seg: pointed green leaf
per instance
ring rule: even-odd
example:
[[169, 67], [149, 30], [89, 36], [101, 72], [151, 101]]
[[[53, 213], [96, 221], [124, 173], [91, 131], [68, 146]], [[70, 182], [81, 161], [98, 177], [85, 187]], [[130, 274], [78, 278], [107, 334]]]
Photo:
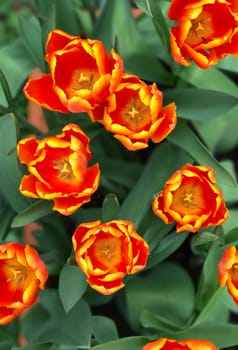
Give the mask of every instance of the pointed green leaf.
[[117, 197], [117, 196], [112, 193], [109, 193], [106, 197], [103, 202], [102, 209], [102, 218], [104, 222], [107, 222], [113, 220], [119, 219], [119, 203]]
[[[68, 313], [66, 313], [60, 300], [57, 291], [53, 289], [47, 289], [40, 293], [40, 302], [30, 309], [23, 321], [23, 333], [28, 341], [32, 343], [41, 342], [50, 342], [62, 345], [75, 345], [79, 348], [89, 349], [92, 333], [92, 316], [89, 307], [85, 301], [81, 299]], [[38, 321], [38, 317], [41, 317], [41, 322]], [[68, 286], [69, 288], [73, 288], [73, 286]]]
[[67, 264], [65, 264], [60, 273], [59, 280], [59, 295], [63, 305], [65, 312], [68, 313], [81, 298], [86, 290], [88, 284], [86, 280], [85, 275], [78, 266], [74, 266]]
[[43, 49], [42, 36], [40, 24], [36, 17], [31, 16], [33, 17], [21, 17], [19, 20], [20, 33], [25, 47], [28, 54], [32, 59], [36, 67], [40, 67], [42, 71], [43, 69], [44, 71], [44, 53]]
[[167, 262], [158, 265], [135, 278], [131, 278], [127, 283], [125, 293], [126, 291], [126, 299], [130, 323], [134, 329], [139, 330], [140, 328], [140, 319], [144, 311], [150, 311], [154, 313], [158, 313], [168, 323], [182, 327], [192, 313], [194, 306], [195, 295], [193, 283], [188, 273], [180, 266], [174, 263]]
[[[174, 231], [162, 239], [159, 243], [157, 247], [149, 257], [147, 268], [150, 268], [162, 262], [180, 247], [188, 236], [187, 232], [180, 233], [178, 234]], [[167, 225], [170, 226], [172, 225]]]
[[149, 340], [145, 337], [139, 336], [135, 336], [133, 337], [125, 337], [118, 340], [116, 340], [97, 345], [97, 346], [92, 347], [91, 350], [137, 350], [141, 350], [145, 344], [149, 342]]
[[93, 333], [95, 337], [99, 343], [104, 343], [118, 338], [118, 336], [117, 329], [115, 324], [110, 318], [103, 316], [95, 316], [92, 318], [93, 326]]
[[177, 125], [175, 129], [167, 138], [170, 142], [175, 144], [179, 147], [185, 151], [197, 162], [202, 165], [207, 165], [214, 169], [216, 175], [217, 181], [225, 184], [228, 186], [236, 187], [237, 185], [235, 180], [232, 176], [214, 157], [208, 150], [199, 140], [188, 126], [184, 121], [180, 120]]
[[22, 211], [16, 216], [15, 217], [12, 222], [11, 225], [12, 228], [17, 227], [22, 227], [27, 224], [33, 221], [35, 221], [52, 213], [52, 209], [53, 205], [52, 201], [40, 200], [38, 200], [26, 208]]
[[14, 346], [14, 349], [29, 350], [50, 350], [54, 348], [52, 343], [38, 343], [34, 344], [30, 344], [25, 346], [18, 347]]
[[177, 112], [178, 116], [186, 119], [193, 120], [206, 120], [218, 117], [232, 108], [238, 103], [238, 98], [223, 92], [205, 89], [191, 88], [181, 88], [177, 89], [172, 89], [164, 92], [164, 103], [175, 102], [177, 106]]
[[0, 224], [1, 222], [0, 229], [0, 241], [3, 241], [10, 229], [11, 222], [14, 216], [15, 216], [15, 212], [7, 202], [6, 201], [1, 211], [0, 212]]
[[13, 114], [6, 114], [0, 118], [0, 165], [1, 163], [0, 171], [0, 191], [7, 201], [16, 212], [23, 210], [28, 204], [29, 200], [22, 196], [19, 191], [19, 186], [21, 178], [18, 163], [16, 152], [14, 152], [16, 146], [17, 140], [15, 121], [15, 118]]
[[[24, 82], [24, 81], [35, 66], [35, 65], [31, 57], [29, 56], [23, 43], [23, 39], [19, 38], [14, 42], [7, 46], [0, 48], [0, 55], [1, 69], [4, 74], [7, 78], [8, 83], [12, 97], [13, 96], [14, 98]], [[6, 107], [7, 102], [2, 90], [0, 88], [0, 104]]]
[[162, 42], [164, 43], [164, 47], [166, 48], [168, 52], [170, 52], [169, 33], [169, 29], [162, 11], [160, 7], [160, 3], [159, 3], [154, 0], [145, 0], [147, 8], [147, 12], [152, 18], [155, 28], [158, 33], [160, 37]]
[[222, 323], [218, 320], [215, 322], [208, 322], [188, 329], [177, 333], [173, 334], [178, 340], [187, 339], [205, 339], [213, 343], [220, 349], [226, 348], [234, 346], [236, 347], [238, 343], [238, 325], [234, 324]]
[[192, 85], [200, 89], [209, 89], [226, 93], [235, 97], [238, 97], [238, 88], [234, 81], [230, 78], [223, 72], [215, 67], [210, 67], [209, 69], [203, 70], [193, 64], [192, 66], [188, 67], [184, 67], [180, 69], [179, 76]]

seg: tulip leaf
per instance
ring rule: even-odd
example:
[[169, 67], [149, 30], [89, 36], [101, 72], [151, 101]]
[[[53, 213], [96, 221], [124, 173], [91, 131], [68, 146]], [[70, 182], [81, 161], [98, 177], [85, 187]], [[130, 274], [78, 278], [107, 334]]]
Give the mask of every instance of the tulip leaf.
[[[92, 36], [102, 40], [107, 49], [110, 50], [113, 46], [119, 52], [124, 62], [125, 70], [131, 73], [136, 74], [142, 79], [150, 81], [155, 81], [164, 82], [166, 84], [170, 84], [173, 82], [174, 78], [158, 60], [153, 50], [149, 45], [139, 29], [136, 20], [132, 14], [130, 3], [126, 0], [112, 0], [104, 2], [101, 13], [97, 20], [93, 31]], [[169, 55], [165, 57], [169, 60]]]
[[19, 22], [21, 37], [23, 39], [23, 43], [25, 47], [28, 54], [32, 59], [36, 67], [40, 67], [43, 72], [44, 68], [44, 54], [43, 50], [42, 41], [41, 28], [37, 18], [32, 16], [33, 17], [20, 17]]
[[222, 249], [216, 239], [212, 244], [209, 250], [206, 258], [203, 264], [203, 269], [201, 273], [198, 289], [197, 295], [197, 299], [196, 304], [197, 310], [201, 311], [207, 305], [209, 301], [213, 296], [216, 291], [219, 287], [218, 280], [213, 276], [217, 276], [217, 269], [218, 263], [222, 253]]
[[0, 229], [0, 241], [3, 241], [10, 229], [11, 222], [14, 216], [15, 216], [15, 212], [7, 202], [5, 202], [5, 203], [1, 209], [2, 209], [0, 212], [0, 224], [1, 222]]
[[93, 316], [92, 320], [93, 324], [93, 333], [95, 337], [99, 343], [104, 343], [118, 338], [118, 334], [117, 329], [115, 324], [110, 318], [102, 316]]
[[116, 340], [97, 345], [91, 348], [91, 350], [135, 350], [142, 349], [145, 344], [149, 342], [149, 341], [146, 337], [140, 336], [133, 336], [131, 337], [126, 337]]
[[238, 72], [237, 61], [237, 57], [236, 57], [232, 55], [229, 55], [223, 59], [219, 61], [217, 66], [221, 69], [228, 72], [232, 72], [237, 74]]
[[167, 138], [170, 142], [175, 144], [182, 149], [188, 153], [196, 161], [200, 164], [209, 166], [214, 169], [216, 175], [217, 181], [223, 183], [228, 186], [235, 187], [237, 186], [235, 179], [232, 176], [213, 156], [203, 144], [202, 144], [189, 127], [184, 121], [180, 120], [177, 125], [175, 129]]
[[201, 136], [209, 148], [212, 152], [216, 152], [220, 154], [223, 154], [233, 150], [238, 143], [238, 134], [236, 128], [233, 126], [236, 125], [238, 112], [238, 105], [237, 105], [222, 115], [216, 118], [215, 127], [214, 126], [214, 119], [207, 120], [193, 121], [193, 124], [198, 132]]
[[177, 106], [177, 113], [179, 117], [190, 120], [206, 120], [218, 117], [232, 108], [238, 104], [238, 98], [223, 92], [205, 89], [191, 88], [180, 88], [178, 89], [173, 89], [164, 91], [164, 103], [175, 102]]
[[28, 205], [29, 201], [20, 194], [19, 190], [19, 186], [21, 178], [16, 152], [14, 151], [16, 147], [17, 139], [15, 122], [15, 118], [13, 114], [6, 114], [0, 118], [0, 165], [1, 163], [0, 171], [0, 191], [7, 201], [16, 212], [18, 212], [22, 210]]
[[102, 209], [102, 220], [105, 222], [112, 221], [110, 220], [115, 220], [119, 219], [119, 203], [116, 195], [112, 193], [109, 193], [105, 198], [103, 202]]
[[[11, 44], [0, 48], [0, 55], [1, 69], [7, 80], [10, 90], [12, 96], [14, 97], [31, 71], [36, 67], [32, 59], [27, 53], [26, 49], [23, 43], [23, 39], [19, 38]], [[7, 101], [1, 88], [0, 91], [0, 104], [7, 107]]]
[[[168, 26], [165, 20], [165, 18], [162, 12], [160, 7], [160, 3], [159, 3], [154, 0], [146, 0], [147, 12], [152, 18], [155, 28], [160, 37], [161, 41], [164, 43], [164, 47], [166, 48], [168, 52], [170, 52], [169, 35], [169, 31]], [[140, 0], [138, 3], [140, 4]]]
[[53, 347], [52, 343], [46, 342], [48, 343], [41, 343], [31, 344], [24, 346], [18, 347], [14, 346], [14, 349], [29, 350], [49, 350], [53, 349]]
[[180, 247], [188, 236], [187, 232], [180, 233], [178, 234], [174, 231], [165, 237], [161, 239], [157, 247], [149, 257], [147, 268], [151, 268], [153, 266], [162, 262]]
[[[75, 0], [66, 0], [68, 1], [60, 0], [56, 0], [58, 1], [54, 2], [55, 7], [55, 11], [56, 27], [61, 29], [68, 33], [72, 34], [73, 35], [86, 35], [84, 34], [82, 25], [79, 20], [79, 16], [77, 14], [77, 8], [79, 7], [79, 3], [76, 7]], [[87, 12], [85, 10], [84, 17], [88, 16]]]
[[192, 327], [186, 330], [178, 332], [169, 336], [176, 336], [176, 339], [205, 339], [213, 343], [220, 349], [231, 347], [233, 346], [237, 346], [238, 342], [238, 325], [234, 324], [223, 323], [217, 319], [215, 322], [206, 322], [200, 325]]
[[191, 315], [194, 307], [195, 296], [194, 287], [191, 278], [185, 270], [177, 264], [169, 262], [163, 263], [158, 265], [152, 269], [147, 271], [143, 274], [139, 275], [135, 278], [131, 278], [127, 283], [126, 288], [126, 301], [128, 309], [128, 314], [131, 326], [136, 330], [140, 329], [140, 319], [144, 311], [150, 311], [154, 313], [158, 313], [166, 322], [168, 324], [175, 325], [179, 328], [184, 326], [185, 323]]
[[[49, 290], [45, 290], [40, 293], [40, 304], [33, 306], [23, 321], [23, 333], [29, 342], [52, 342], [56, 344], [72, 346], [76, 346], [79, 348], [89, 348], [92, 332], [92, 319], [89, 307], [85, 301], [81, 300], [67, 313], [66, 313], [58, 296], [56, 290], [50, 289]], [[72, 284], [69, 288], [74, 288]], [[42, 320], [37, 320], [39, 316]]]
[[40, 200], [38, 200], [26, 208], [17, 215], [16, 215], [11, 224], [11, 228], [18, 227], [22, 227], [27, 224], [33, 221], [35, 221], [52, 213], [52, 209], [53, 205], [52, 201]]
[[209, 69], [203, 70], [194, 65], [188, 67], [184, 67], [180, 70], [179, 75], [181, 78], [190, 84], [200, 89], [209, 89], [215, 91], [219, 91], [233, 96], [238, 98], [238, 88], [234, 81], [231, 79], [220, 70], [214, 67], [210, 67]]
[[[4, 95], [8, 104], [8, 108], [12, 111], [13, 111], [13, 100], [8, 83], [6, 78], [1, 70], [0, 71], [0, 81]], [[3, 105], [2, 108], [4, 108]]]
[[[59, 295], [63, 305], [65, 312], [68, 313], [75, 305], [81, 298], [86, 290], [88, 285], [84, 274], [78, 266], [74, 266], [67, 264], [65, 264], [62, 269], [60, 273], [59, 280]], [[73, 286], [73, 288], [69, 288], [69, 286]]]

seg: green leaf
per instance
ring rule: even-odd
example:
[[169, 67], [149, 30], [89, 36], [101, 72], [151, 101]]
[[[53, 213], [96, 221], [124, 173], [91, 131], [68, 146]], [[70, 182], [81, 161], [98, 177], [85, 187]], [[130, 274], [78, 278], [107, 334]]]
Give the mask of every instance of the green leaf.
[[[13, 105], [13, 100], [8, 83], [8, 82], [2, 71], [0, 69], [0, 81], [2, 88], [2, 90], [6, 99], [8, 106], [8, 107], [12, 112], [14, 108]], [[2, 107], [4, 108], [3, 105]]]
[[219, 91], [236, 97], [238, 96], [238, 88], [234, 81], [225, 74], [220, 70], [215, 67], [211, 67], [205, 70], [201, 69], [194, 65], [189, 66], [191, 67], [182, 67], [178, 75], [187, 82], [196, 87], [200, 89], [210, 89], [215, 91]]
[[184, 331], [176, 333], [176, 339], [180, 340], [185, 339], [200, 339], [204, 340], [205, 339], [213, 343], [220, 349], [226, 348], [234, 346], [237, 346], [238, 342], [238, 325], [225, 323], [221, 323], [218, 319], [216, 322], [212, 322], [204, 323], [195, 327], [192, 327]]
[[112, 341], [97, 345], [97, 346], [91, 348], [91, 350], [137, 350], [141, 350], [144, 345], [150, 341], [145, 337], [139, 336], [135, 336], [133, 337], [127, 337]]
[[41, 343], [31, 344], [24, 346], [18, 347], [14, 347], [14, 349], [31, 350], [51, 350], [51, 349], [53, 350], [53, 345], [54, 344], [46, 342], [48, 343]]
[[68, 313], [75, 305], [81, 298], [86, 290], [88, 285], [84, 274], [78, 266], [74, 266], [67, 264], [65, 264], [62, 269], [60, 273], [59, 280], [59, 295], [63, 305], [65, 312]]
[[33, 204], [26, 208], [22, 211], [16, 216], [15, 217], [12, 222], [11, 225], [12, 228], [18, 227], [22, 227], [27, 224], [33, 221], [35, 221], [52, 213], [52, 209], [53, 205], [52, 201], [40, 200], [33, 203]]
[[19, 21], [20, 33], [25, 47], [28, 55], [31, 57], [36, 67], [40, 67], [43, 72], [45, 66], [44, 65], [44, 55], [41, 30], [40, 24], [37, 19], [37, 18], [33, 16], [31, 17], [20, 17]]
[[136, 21], [131, 12], [131, 6], [128, 0], [111, 0], [104, 2], [101, 13], [97, 20], [93, 31], [92, 36], [102, 40], [107, 49], [110, 50], [114, 46], [122, 57], [124, 62], [125, 70], [131, 73], [136, 74], [142, 79], [153, 81], [157, 81], [169, 84], [173, 82], [173, 77], [158, 60], [155, 54], [140, 31]]
[[197, 313], [201, 313], [201, 310], [205, 309], [210, 301], [213, 297], [216, 292], [219, 288], [217, 275], [218, 271], [217, 268], [219, 260], [221, 256], [222, 251], [222, 247], [218, 243], [217, 241], [214, 241], [211, 246], [209, 250], [206, 258], [203, 264], [202, 272], [201, 273], [198, 288], [196, 304]]
[[117, 329], [115, 324], [110, 318], [102, 316], [93, 316], [92, 320], [93, 324], [93, 333], [96, 339], [99, 343], [104, 343], [118, 338], [118, 334]]
[[237, 75], [238, 71], [237, 62], [237, 57], [236, 57], [232, 55], [229, 55], [223, 59], [219, 61], [217, 67], [223, 70], [225, 70], [225, 72], [229, 72], [236, 73]]
[[176, 323], [171, 322], [171, 321], [166, 319], [159, 314], [156, 314], [150, 311], [143, 311], [140, 320], [144, 328], [148, 328], [151, 329], [156, 330], [156, 332], [163, 332], [166, 334], [172, 331], [172, 330], [176, 332], [177, 330], [178, 332], [179, 328]]
[[140, 319], [144, 311], [149, 311], [160, 316], [162, 318], [167, 321], [167, 324], [172, 324], [181, 328], [188, 319], [193, 311], [195, 298], [194, 287], [190, 277], [184, 269], [175, 263], [166, 262], [161, 264], [150, 270], [129, 280], [126, 287], [126, 298], [130, 323], [135, 330], [140, 329]]
[[[78, 347], [89, 348], [92, 332], [92, 322], [90, 310], [85, 301], [81, 300], [67, 313], [64, 310], [61, 302], [57, 294], [57, 290], [45, 290], [40, 293], [40, 305], [37, 305], [32, 308], [23, 320], [24, 326], [23, 330], [26, 337], [29, 342], [51, 342], [63, 345], [77, 345]], [[38, 317], [41, 317], [41, 321], [38, 322]], [[69, 287], [73, 289], [73, 286]]]
[[178, 234], [174, 231], [162, 239], [161, 240], [158, 245], [157, 247], [158, 248], [153, 250], [153, 254], [150, 255], [148, 261], [147, 268], [149, 268], [158, 264], [164, 260], [168, 257], [180, 247], [188, 236], [187, 232], [180, 233]]
[[18, 166], [17, 154], [13, 152], [16, 146], [17, 141], [15, 121], [14, 115], [10, 114], [6, 114], [0, 118], [0, 165], [1, 163], [0, 172], [0, 191], [7, 201], [16, 212], [18, 212], [22, 210], [28, 205], [29, 201], [20, 194], [19, 190], [19, 186], [21, 178], [20, 172]]
[[184, 121], [180, 120], [177, 125], [175, 129], [167, 138], [170, 142], [175, 144], [179, 147], [185, 151], [197, 162], [202, 165], [207, 165], [214, 169], [216, 175], [217, 181], [226, 184], [227, 186], [236, 187], [237, 185], [235, 180], [229, 172], [219, 163], [202, 143], [198, 139], [193, 132]]
[[173, 89], [165, 91], [163, 95], [164, 97], [164, 103], [175, 102], [177, 106], [177, 113], [179, 117], [190, 120], [206, 120], [218, 117], [232, 108], [238, 103], [238, 98], [223, 92], [210, 90], [206, 89], [190, 88], [181, 88], [177, 89]]
[[79, 35], [80, 29], [80, 25], [78, 16], [76, 10], [79, 5], [79, 1], [77, 5], [75, 0], [58, 0], [54, 2], [55, 6], [56, 27], [61, 29], [68, 33], [72, 34], [73, 35]]
[[193, 124], [198, 132], [201, 136], [210, 150], [214, 153], [224, 154], [234, 149], [238, 143], [238, 135], [235, 127], [237, 120], [238, 108], [238, 104], [236, 106], [229, 110], [225, 113], [216, 118], [215, 127], [214, 126], [214, 119], [207, 120], [193, 121]]
[[10, 229], [11, 222], [14, 216], [15, 216], [15, 212], [6, 201], [0, 213], [0, 224], [1, 222], [0, 229], [0, 241], [2, 241], [6, 236]]
[[109, 193], [106, 197], [103, 202], [102, 209], [102, 219], [105, 223], [106, 222], [113, 220], [119, 219], [119, 203], [116, 195], [112, 193]]
[[131, 188], [134, 184], [135, 180], [137, 180], [138, 176], [141, 172], [143, 168], [142, 164], [138, 162], [132, 161], [129, 162], [127, 161], [109, 157], [105, 157], [105, 154], [96, 154], [97, 161], [99, 162], [102, 173], [106, 178], [120, 185], [127, 186], [125, 187]]
[[[12, 97], [16, 96], [18, 91], [21, 87], [24, 81], [35, 66], [34, 62], [28, 54], [25, 47], [23, 43], [23, 39], [21, 37], [11, 44], [0, 48], [0, 55], [1, 69], [3, 73], [7, 78], [8, 83]], [[0, 88], [0, 104], [6, 107], [7, 102], [3, 92]]]
[[168, 52], [170, 52], [169, 33], [168, 25], [167, 24], [165, 20], [165, 18], [161, 10], [160, 5], [154, 0], [146, 0], [147, 10], [148, 8], [147, 13], [151, 16], [156, 30], [159, 35], [161, 40], [164, 44], [165, 50], [166, 48]]
[[238, 243], [238, 227], [236, 227], [232, 229], [225, 235], [225, 242], [227, 246], [232, 245], [237, 245]]

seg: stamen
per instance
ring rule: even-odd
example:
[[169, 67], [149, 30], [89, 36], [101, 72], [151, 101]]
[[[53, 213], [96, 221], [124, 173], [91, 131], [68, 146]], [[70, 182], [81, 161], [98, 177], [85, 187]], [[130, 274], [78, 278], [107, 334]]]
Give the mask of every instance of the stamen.
[[99, 244], [99, 248], [101, 252], [100, 253], [99, 255], [103, 257], [105, 257], [109, 260], [113, 257], [115, 256], [114, 249], [115, 251], [115, 245], [114, 243], [110, 244], [108, 241], [104, 241], [104, 242]]
[[64, 159], [59, 159], [61, 160], [53, 160], [54, 165], [53, 168], [57, 170], [59, 170], [59, 174], [57, 176], [58, 178], [66, 180], [66, 181], [71, 180], [75, 177], [73, 173], [72, 167], [68, 160]]
[[182, 198], [184, 206], [187, 208], [191, 208], [193, 209], [197, 207], [198, 206], [196, 202], [196, 198], [194, 197], [195, 189], [193, 189], [189, 192], [186, 192], [186, 190], [184, 190]]
[[27, 280], [27, 279], [29, 276], [31, 271], [27, 269], [24, 265], [22, 265], [15, 261], [5, 262], [6, 274], [8, 275], [7, 282], [13, 282], [16, 287], [17, 287]]
[[76, 75], [75, 84], [73, 84], [72, 89], [78, 91], [76, 90], [85, 89], [92, 90], [93, 84], [94, 79], [95, 77], [94, 73], [90, 71], [89, 74], [85, 74], [85, 72], [81, 72], [80, 70], [76, 70]]
[[144, 118], [146, 113], [148, 113], [149, 109], [139, 101], [134, 98], [133, 97], [130, 101], [130, 103], [126, 105], [126, 108], [122, 114], [123, 116], [124, 121], [134, 130], [137, 130], [143, 122]]

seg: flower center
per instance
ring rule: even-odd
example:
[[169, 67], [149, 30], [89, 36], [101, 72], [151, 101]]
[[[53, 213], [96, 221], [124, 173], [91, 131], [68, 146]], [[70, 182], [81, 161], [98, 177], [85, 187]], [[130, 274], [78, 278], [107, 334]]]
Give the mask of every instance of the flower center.
[[186, 41], [189, 45], [194, 46], [199, 44], [203, 41], [212, 36], [214, 31], [213, 29], [212, 18], [209, 12], [207, 11], [203, 11], [197, 18], [191, 21], [192, 26], [188, 34]]
[[149, 108], [142, 103], [138, 100], [134, 98], [133, 97], [123, 110], [121, 114], [122, 114], [122, 118], [123, 120], [129, 128], [133, 131], [137, 131], [143, 128], [148, 122], [150, 118], [149, 112]]
[[112, 237], [109, 237], [111, 238], [97, 240], [94, 245], [94, 254], [97, 259], [105, 266], [108, 268], [111, 268], [117, 265], [121, 260], [121, 243], [120, 239]]
[[186, 191], [185, 189], [183, 195], [181, 199], [182, 199], [184, 203], [183, 203], [186, 208], [196, 208], [197, 206], [196, 199], [193, 194], [195, 193], [195, 190], [193, 189], [192, 188], [191, 192], [186, 192]]
[[203, 189], [201, 183], [193, 180], [185, 180], [187, 181], [182, 184], [181, 183], [181, 187], [174, 191], [173, 196], [172, 204], [171, 207], [173, 210], [178, 212], [183, 215], [194, 215], [192, 214], [199, 215], [202, 209], [203, 211], [205, 207]]
[[76, 95], [78, 91], [85, 90], [92, 90], [95, 82], [98, 78], [98, 73], [91, 71], [86, 70], [82, 71], [78, 69], [76, 69], [73, 74], [71, 78], [70, 84], [66, 90], [70, 98]]
[[59, 172], [57, 176], [58, 178], [67, 181], [69, 181], [75, 178], [72, 168], [71, 164], [70, 163], [67, 159], [62, 159], [58, 160], [53, 160], [53, 168], [57, 170]]
[[10, 260], [6, 260], [4, 264], [4, 271], [7, 277], [7, 283], [10, 283], [14, 288], [18, 288], [19, 286], [27, 280], [31, 273], [31, 271], [14, 259], [8, 259]]

